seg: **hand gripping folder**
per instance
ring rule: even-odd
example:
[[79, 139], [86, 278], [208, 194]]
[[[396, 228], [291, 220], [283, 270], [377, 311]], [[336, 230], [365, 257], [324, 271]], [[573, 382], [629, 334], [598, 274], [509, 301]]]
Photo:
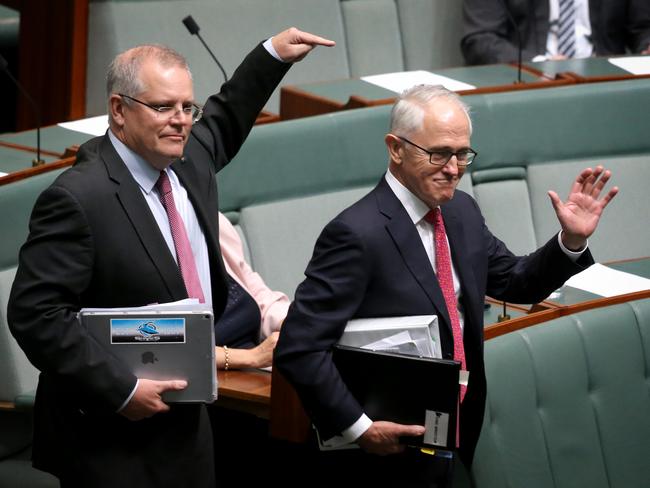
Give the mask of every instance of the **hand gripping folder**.
[[456, 361], [419, 357], [395, 353], [363, 349], [338, 344], [333, 348], [333, 359], [343, 381], [367, 414], [373, 420], [385, 420], [403, 424], [425, 425], [426, 431], [422, 437], [404, 439], [410, 445], [445, 450], [454, 450], [456, 443], [456, 423], [459, 389], [460, 363]]

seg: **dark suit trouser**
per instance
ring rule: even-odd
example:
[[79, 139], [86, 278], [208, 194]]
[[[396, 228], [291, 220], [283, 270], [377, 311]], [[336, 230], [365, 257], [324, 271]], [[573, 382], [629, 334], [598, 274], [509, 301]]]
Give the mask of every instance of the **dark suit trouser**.
[[408, 448], [404, 453], [390, 456], [379, 456], [366, 454], [359, 449], [334, 452], [321, 452], [316, 455], [315, 468], [314, 472], [322, 476], [318, 483], [311, 486], [344, 486], [357, 487], [361, 486], [413, 488], [452, 488], [453, 460], [421, 453], [418, 449]]
[[364, 486], [370, 486], [374, 488], [388, 487], [423, 488], [452, 488], [454, 465], [457, 461], [421, 453], [418, 449], [408, 448], [403, 454], [387, 456], [379, 456], [367, 454], [360, 449], [331, 451], [319, 451], [315, 441], [310, 441], [309, 446], [278, 442], [273, 445], [274, 470], [283, 486], [288, 487], [358, 488]]

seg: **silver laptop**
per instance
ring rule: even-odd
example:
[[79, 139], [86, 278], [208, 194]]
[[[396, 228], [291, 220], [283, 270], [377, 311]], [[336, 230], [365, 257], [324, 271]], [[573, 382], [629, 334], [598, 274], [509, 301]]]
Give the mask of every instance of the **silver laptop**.
[[213, 402], [217, 396], [217, 382], [215, 356], [215, 343], [212, 311], [206, 310], [173, 310], [159, 311], [155, 310], [121, 311], [121, 309], [83, 310], [79, 313], [80, 321], [90, 334], [114, 356], [127, 364], [138, 378], [157, 380], [183, 379], [188, 382], [187, 388], [181, 391], [171, 391], [163, 393], [163, 400], [167, 402]]

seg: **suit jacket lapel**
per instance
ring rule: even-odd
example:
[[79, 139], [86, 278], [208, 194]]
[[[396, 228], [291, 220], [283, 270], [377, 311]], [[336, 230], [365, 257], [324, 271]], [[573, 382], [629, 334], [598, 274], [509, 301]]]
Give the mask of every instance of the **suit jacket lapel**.
[[421, 287], [438, 313], [439, 321], [445, 323], [451, 335], [450, 321], [443, 295], [417, 230], [403, 206], [383, 178], [377, 188], [379, 211], [389, 218], [386, 227], [410, 272]]
[[172, 296], [176, 299], [186, 298], [187, 294], [179, 269], [169, 250], [157, 224], [139, 187], [106, 136], [103, 140], [100, 149], [100, 154], [105, 163], [109, 177], [116, 185], [116, 196], [132, 225], [140, 241], [158, 270], [162, 279]]

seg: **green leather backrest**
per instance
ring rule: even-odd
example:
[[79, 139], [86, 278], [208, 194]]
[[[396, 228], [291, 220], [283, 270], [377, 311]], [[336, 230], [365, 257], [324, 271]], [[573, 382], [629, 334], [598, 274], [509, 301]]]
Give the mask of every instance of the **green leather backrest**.
[[462, 36], [462, 1], [456, 0], [396, 0], [404, 55], [405, 70], [432, 70], [440, 68], [463, 66], [464, 61], [460, 48], [460, 40]]
[[221, 210], [226, 211], [236, 210], [255, 204], [365, 186], [374, 185], [386, 170], [388, 160], [383, 139], [388, 129], [390, 106], [382, 106], [360, 110], [354, 110], [254, 127], [248, 139], [234, 160], [218, 174]]
[[583, 312], [507, 334], [485, 342], [485, 356], [488, 391], [487, 411], [472, 471], [479, 488], [646, 488], [650, 475], [650, 350], [650, 298]]
[[548, 239], [551, 235], [559, 230], [557, 219], [547, 194], [547, 190], [555, 190], [564, 200], [575, 178], [583, 168], [601, 164], [612, 171], [612, 178], [607, 188], [617, 185], [620, 189], [619, 193], [603, 213], [596, 232], [589, 238], [589, 246], [596, 260], [603, 262], [632, 258], [650, 256], [650, 194], [647, 187], [650, 180], [650, 152], [644, 154], [623, 156], [619, 154], [605, 155], [591, 159], [553, 161], [543, 164], [533, 164], [528, 167], [528, 182], [534, 230], [539, 244]]
[[648, 112], [650, 105], [650, 79], [584, 84], [536, 90], [525, 90], [463, 97], [473, 112], [474, 132], [471, 146], [479, 153], [472, 166], [473, 170], [498, 168], [510, 166], [522, 166], [551, 161], [591, 158], [614, 154], [620, 155], [646, 153], [650, 152], [650, 138], [647, 134]]
[[404, 71], [405, 67], [397, 6], [394, 0], [341, 0], [340, 6], [345, 25], [346, 43], [350, 68], [350, 77], [359, 77], [367, 75], [391, 72]]
[[482, 212], [488, 227], [495, 236], [504, 241], [512, 252], [519, 255], [527, 254], [535, 250], [538, 246], [532, 215], [526, 169], [519, 167], [508, 167], [494, 169], [478, 170], [471, 173], [473, 192]]
[[[294, 26], [335, 40], [338, 47], [331, 49], [319, 48], [291, 70], [283, 80], [285, 84], [305, 83], [325, 79], [342, 79], [350, 76], [345, 44], [344, 28], [338, 0], [153, 0], [107, 1], [91, 0], [89, 4], [89, 24], [86, 110], [88, 115], [106, 114], [105, 76], [108, 65], [116, 54], [137, 44], [160, 43], [168, 45], [186, 56], [193, 73], [196, 100], [203, 102], [210, 95], [217, 92], [223, 81], [221, 72], [197, 37], [191, 36], [181, 21], [188, 15], [192, 15], [201, 28], [200, 34], [230, 76], [246, 55], [256, 44], [289, 27]], [[279, 88], [266, 106], [273, 113], [279, 113]]]
[[3, 234], [0, 240], [0, 270], [16, 266], [19, 249], [27, 238], [29, 218], [36, 199], [40, 194], [63, 170], [55, 170], [0, 186], [0, 228]]

